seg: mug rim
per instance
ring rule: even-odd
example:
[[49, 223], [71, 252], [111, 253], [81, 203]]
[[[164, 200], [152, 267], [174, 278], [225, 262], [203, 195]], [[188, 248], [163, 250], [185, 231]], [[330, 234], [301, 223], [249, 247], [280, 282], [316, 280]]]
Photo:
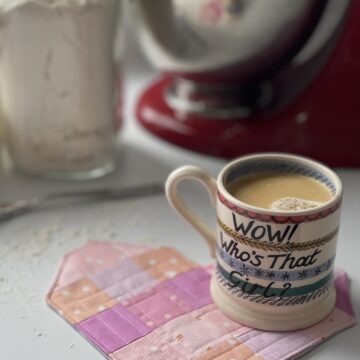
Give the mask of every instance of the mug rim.
[[[223, 167], [217, 178], [217, 184], [219, 192], [229, 201], [243, 209], [258, 213], [275, 216], [299, 216], [313, 214], [324, 211], [324, 210], [341, 201], [342, 193], [342, 189], [343, 189], [341, 180], [337, 174], [327, 166], [320, 162], [307, 157], [288, 153], [268, 152], [264, 152], [262, 153], [254, 153], [239, 157], [235, 159]], [[316, 169], [322, 173], [330, 177], [332, 181], [336, 184], [336, 192], [329, 200], [317, 207], [303, 210], [295, 210], [289, 211], [273, 210], [255, 206], [242, 201], [234, 197], [226, 188], [224, 184], [224, 175], [227, 174], [230, 169], [243, 162], [256, 159], [261, 159], [265, 160], [269, 159], [282, 159], [291, 160], [301, 164], [304, 164]]]

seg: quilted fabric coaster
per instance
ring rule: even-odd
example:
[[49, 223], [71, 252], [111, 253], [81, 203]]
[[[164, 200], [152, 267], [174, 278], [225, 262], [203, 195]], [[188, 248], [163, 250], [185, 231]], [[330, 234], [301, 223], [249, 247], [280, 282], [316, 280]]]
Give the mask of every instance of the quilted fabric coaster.
[[271, 360], [292, 359], [315, 346], [336, 333], [355, 324], [355, 318], [348, 291], [348, 281], [346, 273], [336, 270], [335, 279], [337, 295], [337, 304], [331, 315], [321, 323], [306, 329], [294, 332], [263, 332], [243, 326], [231, 320], [221, 313], [212, 302], [209, 291], [211, 267], [204, 268], [189, 260], [176, 250], [166, 247], [156, 248], [140, 245], [128, 245], [103, 242], [91, 242], [86, 246], [67, 255], [64, 259], [54, 284], [47, 297], [48, 304], [94, 345], [107, 358], [115, 360], [147, 359], [168, 360], [190, 359], [207, 360], [213, 359], [226, 360]]

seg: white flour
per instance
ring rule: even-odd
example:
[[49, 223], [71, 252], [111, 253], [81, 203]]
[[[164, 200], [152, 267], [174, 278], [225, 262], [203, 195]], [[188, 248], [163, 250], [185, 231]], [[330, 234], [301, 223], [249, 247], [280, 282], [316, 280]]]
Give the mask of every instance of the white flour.
[[116, 77], [113, 64], [113, 48], [114, 44], [117, 0], [97, 0], [27, 1], [23, 0], [11, 1], [0, 0], [1, 22], [1, 39], [0, 74], [1, 104], [7, 130], [7, 140], [10, 152], [15, 163], [21, 170], [32, 173], [61, 172], [84, 172], [103, 167], [111, 163], [115, 140], [114, 90]]

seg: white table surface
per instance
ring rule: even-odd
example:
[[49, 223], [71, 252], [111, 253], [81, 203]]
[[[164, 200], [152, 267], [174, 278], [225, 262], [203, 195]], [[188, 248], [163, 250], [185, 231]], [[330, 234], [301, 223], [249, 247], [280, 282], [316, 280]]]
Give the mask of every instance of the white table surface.
[[[135, 243], [161, 244], [174, 246], [194, 260], [206, 265], [211, 261], [205, 244], [191, 228], [171, 210], [163, 195], [151, 198], [119, 202], [106, 201], [93, 204], [75, 204], [38, 211], [0, 225], [0, 359], [34, 359], [70, 360], [81, 359], [94, 360], [104, 358], [68, 324], [47, 307], [44, 300], [59, 266], [62, 256], [72, 249], [82, 246], [90, 239]], [[17, 199], [64, 189], [93, 188], [109, 185], [119, 187], [165, 180], [170, 171], [180, 165], [191, 164], [202, 166], [215, 176], [226, 162], [193, 153], [162, 142], [146, 133], [135, 124], [133, 113], [133, 106], [136, 96], [151, 77], [146, 67], [138, 67], [133, 72], [131, 63], [127, 71], [126, 125], [119, 140], [118, 160], [119, 168], [116, 173], [101, 180], [82, 183], [70, 183], [52, 182], [20, 177], [13, 174], [0, 175], [0, 200]], [[360, 315], [360, 241], [358, 237], [360, 206], [360, 170], [337, 169], [344, 183], [345, 193], [342, 220], [336, 264], [348, 271], [352, 280], [351, 291], [355, 311]], [[332, 338], [303, 357], [303, 359], [335, 360], [339, 359], [358, 360], [360, 355], [360, 327], [356, 326]], [[214, 223], [215, 217], [205, 191], [195, 184], [184, 184], [183, 191], [191, 204], [209, 223]]]

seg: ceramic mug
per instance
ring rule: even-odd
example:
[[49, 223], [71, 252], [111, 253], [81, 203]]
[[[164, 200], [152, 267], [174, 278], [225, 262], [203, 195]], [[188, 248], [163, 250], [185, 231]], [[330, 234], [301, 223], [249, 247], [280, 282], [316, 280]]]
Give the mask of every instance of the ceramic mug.
[[[247, 326], [265, 330], [286, 331], [308, 327], [324, 319], [334, 308], [336, 297], [333, 281], [333, 270], [339, 226], [342, 194], [342, 185], [338, 176], [326, 166], [309, 159], [288, 154], [266, 153], [246, 156], [237, 159], [225, 166], [219, 175], [217, 181], [200, 168], [192, 166], [184, 166], [171, 173], [166, 184], [166, 194], [171, 205], [181, 215], [199, 232], [206, 241], [217, 264], [211, 282], [211, 294], [216, 305], [230, 318]], [[233, 197], [228, 190], [230, 184], [243, 176], [266, 172], [277, 172], [303, 175], [318, 180], [332, 192], [331, 199], [315, 208], [293, 211], [277, 211], [252, 206]], [[209, 192], [212, 205], [217, 210], [217, 230], [213, 231], [185, 205], [178, 193], [177, 186], [180, 182], [188, 179], [195, 180], [203, 184]]]

